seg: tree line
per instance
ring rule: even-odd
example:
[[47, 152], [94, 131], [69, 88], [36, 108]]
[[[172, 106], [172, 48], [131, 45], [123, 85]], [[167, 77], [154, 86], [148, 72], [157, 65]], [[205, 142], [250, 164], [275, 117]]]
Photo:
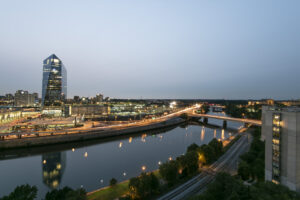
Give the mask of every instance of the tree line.
[[143, 199], [147, 199], [152, 198], [161, 193], [168, 190], [176, 185], [181, 183], [200, 172], [200, 168], [201, 166], [210, 164], [216, 160], [223, 154], [223, 146], [222, 142], [217, 140], [218, 139], [213, 139], [210, 143], [199, 146], [197, 144], [193, 144], [188, 147], [186, 153], [178, 157], [174, 160], [168, 161], [160, 165], [157, 176], [153, 173], [143, 173], [138, 177], [131, 178], [129, 181], [129, 194], [125, 197], [121, 199], [130, 199], [134, 200]]
[[299, 200], [300, 197], [297, 193], [290, 190], [286, 187], [281, 185], [278, 185], [268, 181], [264, 182], [264, 150], [265, 146], [264, 142], [260, 140], [261, 132], [260, 128], [256, 128], [252, 133], [253, 139], [249, 152], [246, 153], [240, 156], [241, 161], [238, 166], [238, 175], [232, 176], [226, 173], [221, 173], [217, 174], [215, 181], [209, 185], [206, 191], [201, 195], [191, 198], [191, 200], [271, 200], [275, 199], [286, 200]]
[[[44, 200], [85, 200], [87, 199], [86, 192], [84, 189], [80, 189], [74, 190], [68, 187], [65, 187], [61, 189], [55, 189], [51, 191], [46, 193]], [[25, 185], [17, 186], [10, 194], [1, 198], [0, 199], [1, 200], [32, 200], [36, 199], [38, 190], [36, 186], [31, 186], [27, 184]]]

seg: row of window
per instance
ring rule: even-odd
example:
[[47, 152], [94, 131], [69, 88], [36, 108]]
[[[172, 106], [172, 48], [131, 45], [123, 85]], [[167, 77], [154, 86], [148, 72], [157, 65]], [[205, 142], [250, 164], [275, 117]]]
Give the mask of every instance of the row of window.
[[280, 145], [281, 133], [280, 124], [281, 118], [280, 114], [274, 114], [273, 117], [273, 124], [272, 143], [272, 181], [275, 183], [280, 183]]

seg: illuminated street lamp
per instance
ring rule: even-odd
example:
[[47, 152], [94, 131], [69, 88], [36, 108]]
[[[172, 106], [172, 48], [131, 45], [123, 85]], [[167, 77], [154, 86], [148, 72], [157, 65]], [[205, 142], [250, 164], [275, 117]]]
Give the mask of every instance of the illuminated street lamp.
[[142, 171], [145, 171], [146, 170], [146, 166], [142, 166]]

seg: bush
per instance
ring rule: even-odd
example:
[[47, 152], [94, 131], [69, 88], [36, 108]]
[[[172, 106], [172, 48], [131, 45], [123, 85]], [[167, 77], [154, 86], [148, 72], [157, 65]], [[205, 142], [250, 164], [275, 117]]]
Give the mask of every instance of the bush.
[[47, 192], [45, 199], [46, 200], [85, 200], [87, 199], [86, 195], [86, 191], [84, 189], [80, 189], [74, 190], [68, 187], [64, 187], [63, 189], [58, 189], [60, 190], [55, 189], [50, 192]]
[[110, 185], [111, 187], [116, 185], [117, 184], [117, 180], [114, 178], [113, 177], [110, 181]]

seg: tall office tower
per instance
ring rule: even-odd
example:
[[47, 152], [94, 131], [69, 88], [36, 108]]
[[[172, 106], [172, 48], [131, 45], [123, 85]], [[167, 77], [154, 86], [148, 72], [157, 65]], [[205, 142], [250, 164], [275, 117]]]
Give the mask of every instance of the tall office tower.
[[61, 60], [54, 54], [53, 54], [47, 58], [43, 61], [43, 71], [42, 94], [42, 100], [43, 114], [60, 115], [62, 114], [62, 108], [64, 104], [64, 102], [67, 96], [67, 72]]
[[300, 192], [300, 123], [300, 107], [287, 107], [283, 108], [263, 106], [262, 113], [262, 139], [265, 139], [265, 179], [273, 182], [279, 184], [279, 183], [284, 185], [295, 191]]

